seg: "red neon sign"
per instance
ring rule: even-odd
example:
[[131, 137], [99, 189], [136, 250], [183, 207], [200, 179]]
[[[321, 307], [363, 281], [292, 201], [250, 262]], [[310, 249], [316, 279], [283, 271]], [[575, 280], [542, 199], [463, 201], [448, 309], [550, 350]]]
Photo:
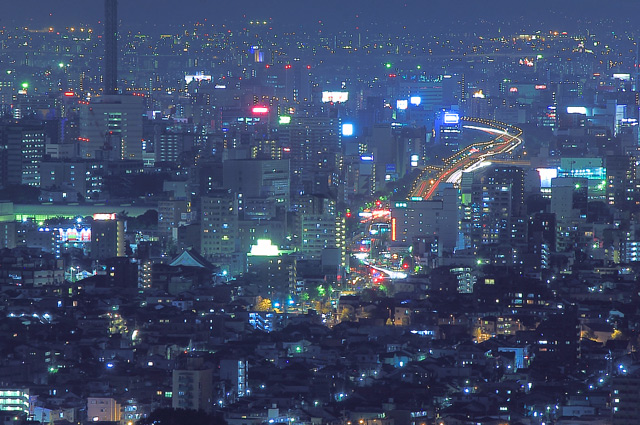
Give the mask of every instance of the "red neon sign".
[[265, 114], [269, 112], [269, 110], [267, 107], [261, 106], [256, 106], [252, 108], [252, 112], [255, 114]]

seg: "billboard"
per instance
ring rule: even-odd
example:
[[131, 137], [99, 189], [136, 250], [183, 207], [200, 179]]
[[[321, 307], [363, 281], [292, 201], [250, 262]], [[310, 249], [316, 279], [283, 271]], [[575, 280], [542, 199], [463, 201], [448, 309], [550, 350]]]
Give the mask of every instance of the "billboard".
[[446, 124], [458, 124], [460, 119], [459, 114], [450, 112], [446, 112], [443, 118], [443, 122]]
[[209, 81], [213, 80], [211, 75], [207, 75], [201, 74], [197, 73], [199, 74], [191, 75], [185, 75], [184, 79], [185, 79], [186, 84], [190, 84], [193, 80], [198, 82], [203, 81]]
[[569, 114], [581, 114], [586, 115], [587, 113], [587, 108], [585, 107], [570, 106], [566, 108], [566, 112]]
[[116, 220], [116, 214], [114, 213], [97, 213], [93, 215], [93, 219], [96, 220], [103, 220], [101, 221], [108, 220]]
[[349, 96], [349, 92], [341, 92], [337, 91], [333, 92], [329, 91], [322, 91], [322, 103], [343, 103], [348, 101]]
[[87, 242], [91, 242], [91, 229], [85, 228], [79, 229], [73, 228], [69, 228], [65, 229], [61, 228], [57, 230], [59, 234], [59, 240], [62, 242], [79, 242], [83, 243]]
[[252, 112], [255, 114], [266, 114], [269, 112], [269, 108], [265, 106], [255, 106], [252, 108]]

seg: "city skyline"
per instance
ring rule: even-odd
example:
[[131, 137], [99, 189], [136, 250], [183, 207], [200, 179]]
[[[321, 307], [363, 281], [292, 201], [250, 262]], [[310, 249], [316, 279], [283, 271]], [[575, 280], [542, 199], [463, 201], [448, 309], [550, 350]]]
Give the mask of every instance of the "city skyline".
[[0, 26], [0, 425], [636, 425], [640, 414], [640, 40], [638, 1], [389, 1], [263, 1], [65, 0], [45, 3], [27, 0], [3, 5]]

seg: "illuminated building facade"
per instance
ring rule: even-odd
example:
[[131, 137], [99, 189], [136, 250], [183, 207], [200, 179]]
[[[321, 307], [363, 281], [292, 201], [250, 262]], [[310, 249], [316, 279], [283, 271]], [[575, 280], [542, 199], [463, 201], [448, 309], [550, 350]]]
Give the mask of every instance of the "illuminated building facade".
[[28, 389], [20, 388], [2, 388], [0, 391], [0, 412], [11, 412], [17, 414], [29, 414], [30, 410], [30, 394]]
[[115, 257], [124, 257], [126, 253], [125, 226], [123, 220], [118, 218], [115, 214], [94, 214], [91, 230], [91, 259], [102, 260]]
[[44, 128], [38, 123], [29, 123], [10, 120], [5, 120], [0, 123], [0, 188], [10, 184], [19, 185], [40, 186], [41, 174], [39, 167], [45, 153], [45, 135]]
[[103, 188], [103, 178], [105, 171], [104, 163], [99, 161], [89, 161], [49, 160], [41, 162], [40, 166], [41, 174], [41, 186], [43, 189], [54, 188], [61, 188], [68, 191], [67, 198], [74, 201], [78, 198], [93, 199], [99, 198]]
[[342, 145], [341, 122], [340, 118], [320, 117], [293, 117], [286, 138], [290, 150], [292, 185], [296, 192], [315, 193], [326, 191], [328, 187], [337, 186], [337, 182], [332, 178], [333, 174], [341, 170], [342, 162]]
[[231, 254], [236, 252], [238, 233], [238, 196], [233, 192], [229, 190], [216, 190], [209, 193], [201, 198], [201, 253], [206, 256], [226, 254]]
[[615, 205], [620, 206], [625, 205], [633, 205], [638, 206], [640, 202], [639, 179], [637, 173], [637, 169], [636, 158], [628, 155], [614, 155], [606, 157], [606, 197], [608, 205]]
[[460, 117], [457, 112], [449, 111], [442, 111], [437, 114], [435, 129], [435, 139], [437, 144], [442, 144], [448, 147], [452, 152], [456, 152], [460, 149], [461, 130]]
[[524, 170], [517, 167], [495, 167], [482, 170], [474, 180], [471, 196], [472, 208], [472, 242], [474, 246], [499, 243], [526, 243], [526, 222], [523, 218], [525, 213], [524, 194]]

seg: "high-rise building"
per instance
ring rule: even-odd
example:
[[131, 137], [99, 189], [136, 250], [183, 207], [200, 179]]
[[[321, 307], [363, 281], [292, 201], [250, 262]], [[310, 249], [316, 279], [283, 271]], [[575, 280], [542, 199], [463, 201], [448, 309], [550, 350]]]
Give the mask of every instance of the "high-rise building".
[[0, 125], [0, 187], [13, 184], [18, 185], [40, 186], [41, 175], [39, 167], [45, 152], [46, 137], [43, 126], [38, 122], [30, 122], [10, 120], [4, 120]]
[[117, 10], [118, 0], [105, 0], [105, 61], [104, 66], [105, 72], [104, 76], [105, 90], [105, 94], [118, 94], [117, 70], [118, 54], [118, 45], [117, 41], [118, 35], [118, 17]]
[[124, 225], [124, 221], [116, 216], [116, 214], [94, 214], [93, 218], [93, 222], [91, 230], [91, 259], [102, 260], [115, 257], [124, 257], [126, 254], [126, 246]]
[[229, 190], [214, 190], [201, 198], [201, 248], [202, 254], [206, 256], [227, 255], [236, 252], [236, 247], [238, 240], [238, 196], [233, 192]]
[[340, 249], [340, 255], [343, 266], [346, 265], [345, 242], [345, 223], [344, 218], [340, 217], [336, 214], [336, 201], [330, 198], [323, 196], [318, 195], [314, 196], [304, 196], [298, 208], [298, 213], [296, 221], [296, 229], [294, 236], [300, 247], [302, 255], [306, 258], [321, 259], [324, 249]]
[[525, 257], [526, 261], [526, 267], [533, 272], [539, 273], [543, 269], [550, 269], [550, 254], [556, 250], [556, 219], [553, 213], [538, 212], [530, 216], [528, 222], [528, 249]]
[[282, 207], [286, 212], [289, 208], [290, 200], [290, 173], [288, 160], [272, 160], [249, 159], [245, 160], [228, 160], [223, 163], [223, 185], [224, 187], [242, 195], [244, 199], [258, 198], [271, 201], [275, 203], [276, 207]]
[[565, 252], [571, 250], [577, 242], [578, 226], [581, 220], [586, 220], [587, 216], [588, 196], [588, 182], [586, 178], [563, 177], [552, 179], [550, 212], [556, 215], [556, 250], [559, 252]]
[[163, 235], [176, 240], [178, 239], [178, 229], [180, 225], [185, 225], [190, 221], [191, 211], [191, 202], [187, 200], [172, 200], [163, 200], [158, 202], [158, 231]]
[[172, 408], [177, 409], [202, 410], [208, 413], [212, 411], [213, 406], [212, 373], [212, 369], [196, 370], [179, 370], [177, 369], [173, 371], [172, 382]]
[[292, 180], [292, 184], [297, 192], [310, 193], [318, 193], [325, 192], [329, 187], [337, 186], [337, 181], [332, 177], [342, 166], [342, 147], [341, 122], [340, 118], [320, 117], [293, 117], [289, 129], [286, 142], [290, 145], [283, 148], [290, 151]]
[[136, 96], [109, 95], [98, 97], [90, 103], [83, 104], [80, 109], [79, 150], [81, 158], [94, 158], [110, 160], [143, 160], [143, 116], [144, 106], [142, 97]]
[[608, 204], [617, 206], [630, 205], [637, 205], [639, 196], [636, 187], [636, 159], [628, 155], [612, 155], [606, 157], [606, 166], [607, 184], [606, 195]]
[[526, 244], [527, 220], [523, 219], [525, 213], [524, 194], [524, 172], [522, 168], [499, 166], [484, 170], [474, 179], [471, 196], [472, 212], [472, 242], [476, 247], [483, 244], [507, 243], [519, 243]]

